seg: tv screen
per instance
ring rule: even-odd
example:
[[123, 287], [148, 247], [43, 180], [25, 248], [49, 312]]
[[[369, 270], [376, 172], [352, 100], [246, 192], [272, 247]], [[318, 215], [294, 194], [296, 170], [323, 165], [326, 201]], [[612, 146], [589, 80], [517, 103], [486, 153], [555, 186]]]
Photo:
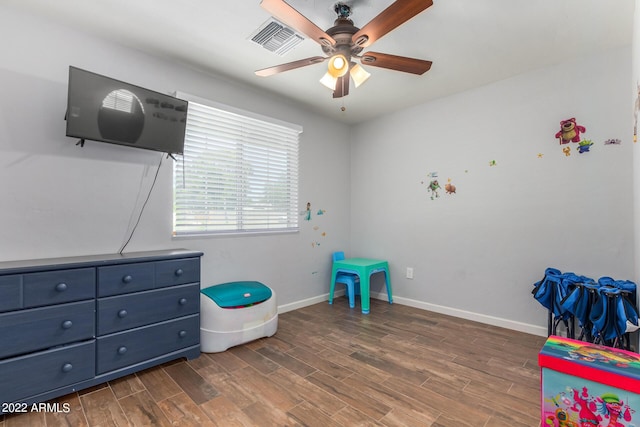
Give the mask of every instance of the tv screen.
[[89, 140], [99, 141], [175, 154], [183, 153], [188, 102], [171, 96], [143, 88], [71, 66], [69, 70], [68, 101], [66, 120], [66, 136]]

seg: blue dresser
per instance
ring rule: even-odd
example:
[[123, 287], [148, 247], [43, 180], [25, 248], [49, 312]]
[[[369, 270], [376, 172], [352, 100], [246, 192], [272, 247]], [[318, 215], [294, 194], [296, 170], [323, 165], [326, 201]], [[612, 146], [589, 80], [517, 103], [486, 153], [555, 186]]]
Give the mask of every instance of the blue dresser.
[[197, 358], [200, 354], [200, 262], [202, 253], [180, 249], [170, 250], [22, 261], [0, 262], [0, 335], [3, 343], [0, 347], [0, 402], [32, 403], [41, 402], [95, 385], [178, 358]]

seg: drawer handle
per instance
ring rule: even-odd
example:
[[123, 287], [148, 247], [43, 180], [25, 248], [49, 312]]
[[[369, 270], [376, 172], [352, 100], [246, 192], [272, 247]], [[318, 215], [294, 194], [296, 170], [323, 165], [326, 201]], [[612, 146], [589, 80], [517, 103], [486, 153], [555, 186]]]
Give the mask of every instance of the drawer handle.
[[119, 318], [123, 318], [127, 316], [128, 312], [124, 309], [123, 309], [119, 311], [118, 312], [117, 314]]
[[61, 326], [62, 326], [63, 329], [69, 329], [71, 328], [73, 324], [72, 321], [68, 320], [64, 321], [63, 321]]
[[187, 331], [183, 330], [179, 331], [179, 334], [178, 334], [180, 338], [182, 338], [186, 337], [187, 333]]
[[73, 366], [71, 363], [65, 363], [62, 367], [61, 371], [66, 373], [70, 372], [72, 370]]
[[184, 272], [181, 268], [179, 268], [175, 271], [175, 275], [177, 276], [181, 276]]
[[59, 292], [61, 292], [66, 291], [68, 287], [66, 283], [60, 283], [56, 285], [55, 290]]
[[127, 351], [127, 347], [123, 346], [122, 346], [117, 349], [117, 353], [120, 355], [124, 355]]
[[179, 304], [181, 305], [185, 305], [187, 303], [187, 299], [185, 298], [180, 298], [179, 300]]
[[131, 282], [133, 279], [134, 278], [130, 275], [126, 275], [122, 278], [122, 282], [126, 284]]

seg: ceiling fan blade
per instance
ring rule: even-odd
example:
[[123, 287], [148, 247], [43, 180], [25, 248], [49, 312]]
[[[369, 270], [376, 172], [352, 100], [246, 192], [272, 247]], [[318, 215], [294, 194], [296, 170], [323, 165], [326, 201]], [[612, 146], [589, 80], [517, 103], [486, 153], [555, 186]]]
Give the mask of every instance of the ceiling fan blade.
[[269, 76], [290, 70], [310, 65], [316, 64], [322, 62], [328, 58], [316, 56], [283, 64], [255, 71], [255, 75], [264, 77]]
[[367, 47], [394, 29], [429, 7], [433, 4], [433, 0], [397, 0], [374, 18], [357, 32], [352, 37], [352, 41], [357, 45], [363, 47]]
[[348, 95], [349, 91], [349, 72], [343, 76], [337, 78], [336, 86], [333, 94], [333, 98], [339, 98]]
[[379, 67], [399, 71], [410, 73], [418, 75], [422, 75], [431, 68], [432, 62], [424, 60], [375, 52], [368, 52], [359, 57], [361, 63], [371, 66]]
[[307, 18], [300, 13], [295, 9], [282, 0], [262, 0], [260, 5], [274, 17], [289, 26], [292, 27], [301, 33], [314, 40], [321, 45], [332, 46], [335, 44], [335, 40], [324, 31]]

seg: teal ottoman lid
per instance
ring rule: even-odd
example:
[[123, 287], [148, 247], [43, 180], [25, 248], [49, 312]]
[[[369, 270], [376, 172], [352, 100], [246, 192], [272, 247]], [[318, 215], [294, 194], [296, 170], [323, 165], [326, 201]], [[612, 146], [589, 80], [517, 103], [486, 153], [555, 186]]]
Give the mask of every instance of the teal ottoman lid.
[[254, 281], [241, 281], [239, 282], [231, 282], [212, 286], [202, 289], [201, 293], [211, 299], [219, 306], [223, 308], [227, 308], [245, 306], [262, 302], [272, 297], [272, 292], [270, 288], [260, 282]]

